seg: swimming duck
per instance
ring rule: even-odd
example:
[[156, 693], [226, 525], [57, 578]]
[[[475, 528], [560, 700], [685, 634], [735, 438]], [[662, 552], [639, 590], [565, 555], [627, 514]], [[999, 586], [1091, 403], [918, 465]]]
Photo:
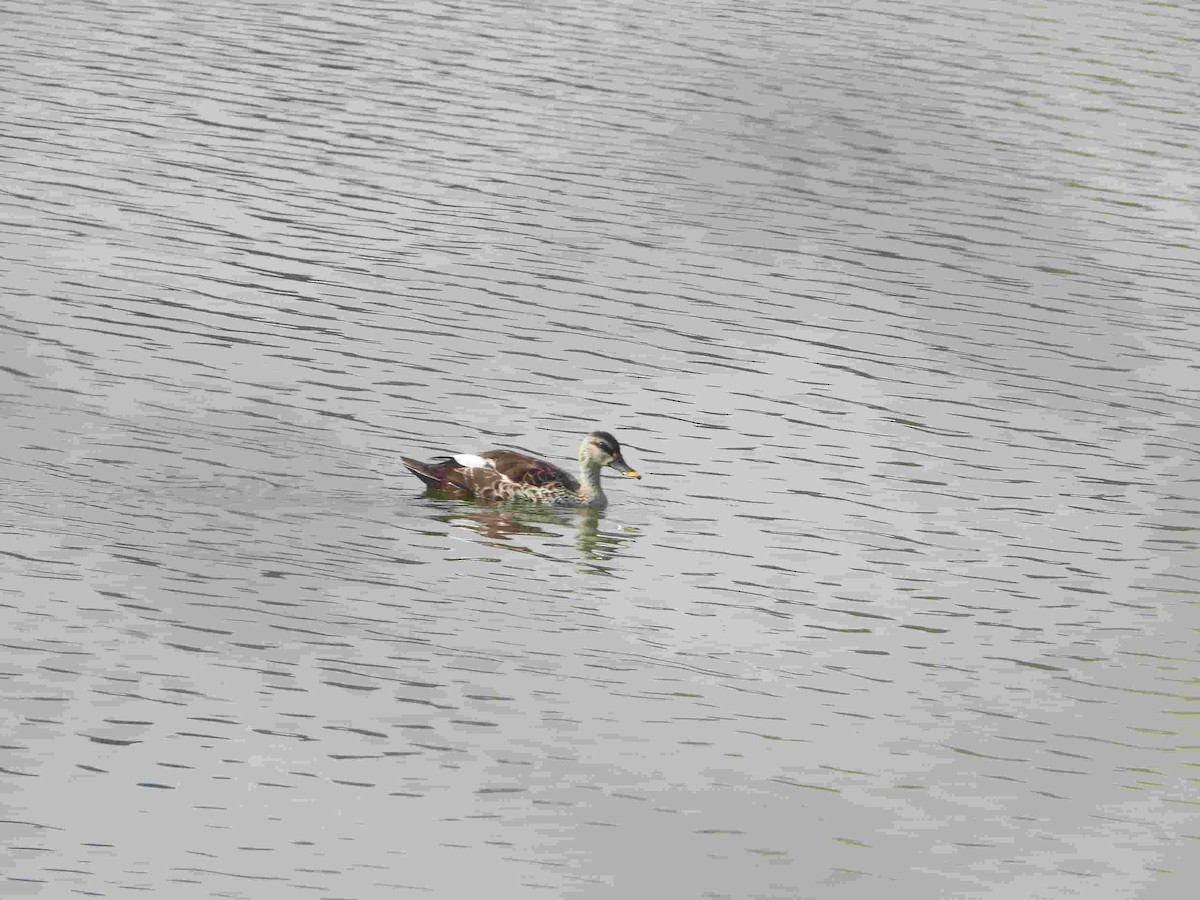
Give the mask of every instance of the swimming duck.
[[619, 441], [609, 432], [593, 431], [580, 444], [578, 456], [580, 474], [578, 479], [549, 462], [510, 450], [493, 450], [477, 454], [462, 454], [437, 458], [427, 464], [401, 457], [404, 466], [431, 488], [462, 497], [471, 496], [486, 500], [526, 500], [550, 504], [598, 507], [608, 504], [601, 483], [601, 469], [608, 466], [630, 479], [642, 477], [624, 461]]

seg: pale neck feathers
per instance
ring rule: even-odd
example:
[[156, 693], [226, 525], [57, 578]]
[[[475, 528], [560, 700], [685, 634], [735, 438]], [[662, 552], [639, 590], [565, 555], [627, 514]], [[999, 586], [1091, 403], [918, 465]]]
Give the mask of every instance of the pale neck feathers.
[[579, 456], [580, 483], [579, 498], [586, 505], [603, 505], [606, 501], [601, 482], [601, 474], [602, 466], [595, 456], [590, 444], [586, 442], [580, 447]]

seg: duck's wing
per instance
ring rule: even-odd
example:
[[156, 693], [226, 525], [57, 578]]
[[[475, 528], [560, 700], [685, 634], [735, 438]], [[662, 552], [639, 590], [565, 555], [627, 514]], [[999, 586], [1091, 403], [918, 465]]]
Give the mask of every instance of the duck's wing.
[[441, 457], [426, 463], [401, 457], [402, 464], [429, 487], [459, 497], [474, 495], [482, 499], [507, 500], [518, 495], [523, 485], [508, 478], [493, 468], [489, 461], [473, 454], [464, 454], [456, 456]]
[[563, 469], [546, 461], [513, 451], [503, 450], [494, 450], [483, 453], [479, 456], [489, 463], [488, 469], [519, 485], [536, 486], [560, 485], [571, 492], [579, 490], [579, 481]]
[[457, 467], [453, 472], [452, 479], [456, 486], [472, 494], [477, 498], [485, 500], [510, 500], [519, 497], [525, 485], [511, 479], [491, 466], [483, 466]]

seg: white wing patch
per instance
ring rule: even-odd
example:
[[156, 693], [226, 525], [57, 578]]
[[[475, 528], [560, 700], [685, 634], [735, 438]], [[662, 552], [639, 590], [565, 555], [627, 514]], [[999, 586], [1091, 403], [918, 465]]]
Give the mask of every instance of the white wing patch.
[[469, 468], [494, 468], [492, 461], [477, 455], [469, 454], [459, 454], [452, 457], [459, 465]]

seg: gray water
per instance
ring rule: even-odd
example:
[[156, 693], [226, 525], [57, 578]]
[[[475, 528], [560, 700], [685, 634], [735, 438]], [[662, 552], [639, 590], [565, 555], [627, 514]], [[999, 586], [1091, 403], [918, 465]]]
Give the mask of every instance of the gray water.
[[[14, 0], [1, 6], [0, 271], [0, 484], [0, 689], [0, 895], [9, 896], [315, 897], [1186, 897], [1200, 874], [1198, 448], [1196, 9], [1135, 1], [650, 3], [104, 2]], [[644, 481], [607, 480], [611, 504], [603, 513], [494, 507], [427, 497], [397, 458], [515, 446], [563, 463], [593, 427], [615, 431]]]

